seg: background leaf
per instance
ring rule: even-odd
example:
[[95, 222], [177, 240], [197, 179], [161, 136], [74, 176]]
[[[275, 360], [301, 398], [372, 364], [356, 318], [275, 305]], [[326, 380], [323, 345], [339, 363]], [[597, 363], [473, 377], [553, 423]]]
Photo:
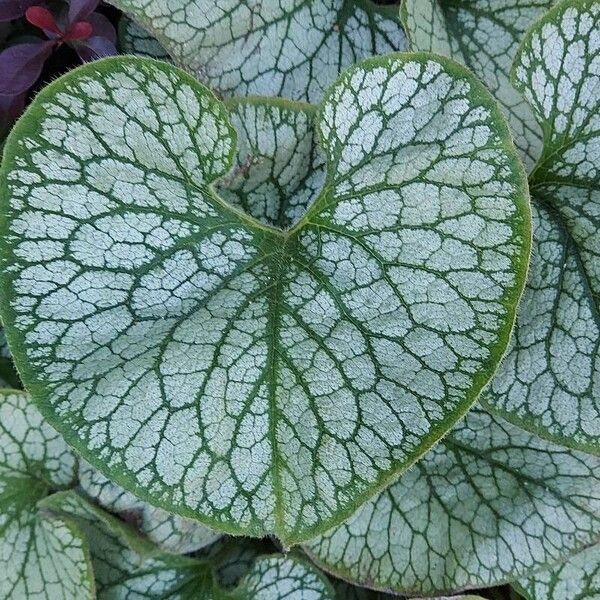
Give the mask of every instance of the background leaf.
[[85, 533], [89, 541], [99, 600], [108, 600], [124, 598], [167, 600], [284, 600], [333, 600], [333, 592], [325, 577], [303, 560], [281, 556], [265, 556], [256, 560], [234, 590], [228, 591], [219, 588], [213, 575], [213, 565], [209, 562], [166, 553], [137, 535], [131, 528], [107, 513], [91, 505], [72, 491], [49, 497], [45, 503], [46, 508], [76, 521]]
[[246, 99], [238, 99], [228, 102], [231, 119], [237, 133], [237, 151], [233, 167], [227, 175], [219, 181], [217, 187], [222, 197], [263, 223], [287, 229], [300, 219], [322, 190], [326, 177], [325, 161], [319, 148], [315, 128], [316, 108], [308, 104], [258, 97]]
[[405, 49], [405, 37], [399, 22], [397, 9], [378, 6], [369, 0], [293, 0], [284, 4], [277, 0], [265, 0], [250, 3], [239, 0], [216, 2], [212, 0], [173, 0], [167, 7], [162, 0], [112, 0], [111, 4], [128, 14], [155, 36], [177, 63], [224, 96], [253, 95], [283, 96], [295, 100], [320, 101], [324, 93], [344, 69], [367, 57]]
[[303, 546], [327, 571], [359, 584], [404, 594], [424, 595], [496, 585], [528, 573], [564, 558], [566, 554], [579, 550], [600, 537], [600, 460], [545, 441], [475, 408], [447, 437], [389, 488], [364, 506], [342, 525]]
[[211, 544], [219, 538], [221, 534], [207, 528], [195, 521], [178, 516], [144, 502], [109, 480], [85, 461], [81, 461], [79, 471], [79, 484], [85, 494], [107, 510], [120, 515], [127, 521], [133, 525], [153, 542], [166, 551], [183, 554], [194, 552]]
[[519, 45], [527, 29], [551, 7], [555, 0], [453, 0], [402, 0], [400, 14], [412, 48], [416, 50], [432, 51], [451, 57], [472, 69], [488, 87], [500, 103], [507, 117], [512, 130], [515, 142], [527, 167], [531, 168], [540, 155], [542, 143], [541, 130], [528, 104], [514, 88], [509, 78], [511, 66]]
[[160, 43], [153, 36], [127, 16], [123, 15], [119, 21], [118, 30], [118, 42], [121, 53], [130, 54], [134, 54], [164, 60], [170, 60], [169, 54]]
[[530, 103], [545, 132], [543, 154], [530, 177], [530, 187], [533, 199], [537, 204], [535, 238], [530, 278], [523, 300], [512, 346], [496, 377], [482, 398], [486, 406], [517, 424], [565, 445], [600, 455], [600, 295], [600, 77], [600, 2], [562, 2], [531, 29], [515, 61], [515, 82]]
[[0, 393], [0, 555], [3, 559], [0, 574], [0, 600], [43, 600], [57, 598], [68, 600], [93, 599], [94, 587], [87, 552], [79, 530], [72, 524], [61, 519], [47, 516], [39, 512], [37, 503], [52, 490], [71, 486], [76, 475], [76, 458], [60, 437], [42, 418], [25, 393], [4, 389]]

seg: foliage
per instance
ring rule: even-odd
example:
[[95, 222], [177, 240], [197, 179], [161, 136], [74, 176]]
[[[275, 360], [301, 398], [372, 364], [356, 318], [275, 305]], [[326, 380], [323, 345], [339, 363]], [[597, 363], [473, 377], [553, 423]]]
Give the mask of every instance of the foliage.
[[[0, 386], [25, 388], [0, 393], [0, 547], [9, 567], [0, 574], [0, 598], [387, 600], [400, 596], [471, 600], [595, 600], [599, 592], [600, 486], [600, 0], [402, 0], [399, 5], [361, 0], [171, 0], [111, 0], [126, 15], [84, 0], [62, 6], [8, 1], [0, 7], [6, 48], [1, 54], [0, 110], [11, 119], [29, 104], [7, 139], [0, 167], [0, 311], [5, 328], [0, 351]], [[94, 61], [71, 71], [28, 96], [52, 50], [68, 44], [86, 61], [120, 50], [127, 55]], [[46, 36], [33, 40], [12, 33], [33, 24]]]

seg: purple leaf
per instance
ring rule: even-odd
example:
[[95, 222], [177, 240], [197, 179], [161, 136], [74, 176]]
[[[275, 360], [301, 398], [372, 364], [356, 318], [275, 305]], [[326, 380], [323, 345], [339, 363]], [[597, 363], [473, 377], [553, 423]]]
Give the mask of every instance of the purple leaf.
[[117, 54], [117, 50], [114, 43], [104, 37], [98, 36], [93, 36], [86, 40], [76, 42], [71, 44], [83, 62], [89, 62], [101, 58]]
[[86, 20], [92, 24], [93, 30], [92, 36], [99, 36], [107, 39], [116, 45], [117, 37], [115, 29], [111, 22], [103, 15], [99, 13], [92, 13]]
[[0, 95], [0, 121], [7, 123], [14, 121], [21, 113], [24, 110], [26, 93], [22, 93], [14, 96]]
[[71, 24], [80, 21], [88, 20], [87, 18], [96, 8], [99, 3], [99, 0], [71, 0], [68, 13], [68, 22]]
[[25, 105], [25, 100], [26, 94], [25, 93], [14, 96], [4, 96], [0, 95], [0, 142], [5, 138], [17, 117], [23, 112]]
[[27, 9], [32, 5], [39, 4], [39, 0], [0, 0], [0, 21], [7, 21], [22, 17]]
[[54, 45], [54, 41], [41, 41], [11, 46], [0, 53], [0, 71], [3, 75], [0, 81], [0, 95], [14, 96], [24, 92], [30, 88], [40, 76], [44, 63], [50, 54]]

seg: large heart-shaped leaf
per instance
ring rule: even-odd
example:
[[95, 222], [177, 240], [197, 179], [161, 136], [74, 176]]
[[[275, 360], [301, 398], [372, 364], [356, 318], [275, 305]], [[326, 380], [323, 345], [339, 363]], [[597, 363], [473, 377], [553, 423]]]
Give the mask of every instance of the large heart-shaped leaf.
[[542, 133], [529, 105], [513, 86], [509, 77], [513, 60], [526, 31], [557, 0], [402, 0], [400, 13], [411, 47], [416, 50], [432, 51], [449, 56], [468, 66], [485, 82], [503, 108], [511, 126], [516, 145], [521, 151], [522, 157], [528, 167], [532, 166], [541, 154]]
[[2, 172], [4, 222], [2, 283], [7, 291], [2, 310], [17, 365], [42, 410], [86, 459], [111, 479], [144, 500], [227, 531], [259, 535], [274, 533], [288, 543], [306, 539], [340, 522], [423, 453], [467, 410], [492, 374], [507, 344], [528, 261], [530, 226], [525, 179], [502, 118], [485, 88], [465, 69], [447, 59], [415, 54], [374, 59], [352, 69], [332, 88], [316, 123], [329, 167], [325, 187], [303, 217], [289, 230], [266, 226], [219, 198], [212, 184], [230, 167], [235, 138], [224, 107], [198, 82], [166, 63], [137, 58], [117, 58], [85, 65], [41, 91], [9, 140]]
[[528, 600], [598, 600], [600, 596], [600, 545], [596, 544], [572, 557], [566, 561], [550, 569], [538, 571], [529, 578], [512, 584]]
[[561, 559], [600, 537], [600, 459], [543, 440], [475, 408], [446, 438], [384, 492], [366, 504], [342, 525], [305, 545], [308, 552], [325, 568], [337, 575], [362, 585], [404, 593], [434, 594], [494, 585], [513, 579]]
[[109, 480], [85, 461], [81, 461], [79, 471], [79, 485], [86, 495], [93, 499], [102, 507], [114, 513], [120, 514], [124, 519], [133, 524], [150, 540], [166, 551], [185, 554], [196, 551], [211, 544], [221, 537], [219, 533], [205, 527], [197, 522], [168, 512], [140, 500], [132, 494]]
[[258, 94], [318, 102], [342, 70], [367, 57], [405, 49], [405, 37], [398, 18], [397, 9], [379, 6], [370, 0], [293, 0], [283, 3], [279, 0], [244, 1], [240, 0], [172, 0], [167, 4], [162, 0], [111, 0], [111, 4], [127, 13], [154, 35], [175, 61], [224, 96]]
[[105, 512], [89, 504], [72, 491], [50, 496], [44, 503], [47, 509], [76, 521], [88, 539], [98, 592], [98, 600], [128, 599], [171, 600], [333, 600], [333, 591], [326, 578], [304, 560], [276, 555], [258, 558], [243, 577], [235, 589], [228, 591], [220, 587], [215, 579], [212, 562], [166, 553], [139, 536], [124, 523]]
[[0, 600], [50, 600], [54, 599], [77, 600], [91, 599], [95, 594], [87, 552], [79, 530], [70, 522], [41, 513], [36, 504], [52, 490], [71, 486], [76, 475], [76, 458], [58, 434], [42, 418], [25, 393], [4, 389], [0, 393], [0, 555], [1, 559], [0, 580]]
[[531, 104], [544, 132], [543, 155], [529, 178], [533, 199], [539, 206], [531, 271], [511, 349], [490, 388], [482, 397], [486, 405], [517, 424], [569, 446], [600, 454], [600, 118], [600, 1], [564, 2], [548, 13], [528, 34], [515, 63], [515, 83]]

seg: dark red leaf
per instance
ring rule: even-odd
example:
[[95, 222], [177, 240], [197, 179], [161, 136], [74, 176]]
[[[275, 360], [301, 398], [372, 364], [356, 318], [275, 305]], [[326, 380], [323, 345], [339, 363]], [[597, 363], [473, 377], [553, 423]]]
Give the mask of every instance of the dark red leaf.
[[26, 18], [31, 24], [43, 30], [58, 34], [63, 34], [56, 21], [54, 16], [47, 8], [40, 6], [30, 6], [26, 12]]
[[31, 87], [40, 76], [44, 63], [50, 54], [54, 45], [54, 41], [41, 41], [11, 46], [0, 53], [0, 72], [2, 76], [0, 80], [0, 95], [14, 96], [23, 93]]
[[92, 24], [88, 22], [84, 21], [78, 21], [80, 22], [73, 23], [68, 29], [64, 36], [64, 40], [84, 40], [88, 38], [92, 35], [93, 29]]

